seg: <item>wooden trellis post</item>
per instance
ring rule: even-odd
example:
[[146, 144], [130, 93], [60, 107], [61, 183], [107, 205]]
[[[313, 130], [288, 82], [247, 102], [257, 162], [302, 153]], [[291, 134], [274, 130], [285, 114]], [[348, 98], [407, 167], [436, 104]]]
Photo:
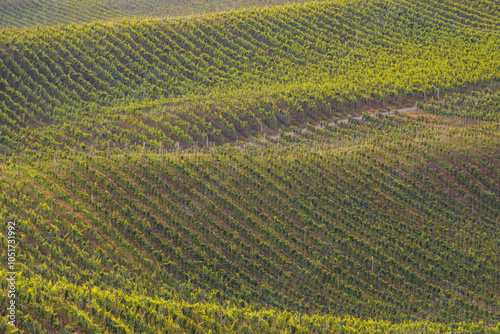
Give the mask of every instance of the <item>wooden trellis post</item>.
[[220, 319], [221, 329], [221, 333], [224, 333], [225, 332], [223, 324], [223, 312], [222, 307], [221, 305], [220, 314]]
[[[93, 206], [94, 200], [93, 191], [91, 194], [91, 217], [93, 221], [94, 216], [93, 215]], [[92, 228], [93, 230], [93, 225]]]
[[21, 151], [18, 165], [18, 179], [20, 179], [20, 171], [22, 164], [23, 159], [23, 155], [24, 151]]
[[198, 165], [198, 142], [195, 142], [195, 147], [196, 161]]
[[93, 165], [94, 151], [94, 145], [93, 143], [90, 150], [91, 164], [91, 169], [93, 169]]
[[[52, 274], [53, 262], [53, 248], [54, 247], [50, 246], [50, 275]], [[52, 213], [54, 216], [54, 205], [52, 208]]]
[[57, 153], [58, 149], [56, 147], [54, 158], [54, 168], [56, 175], [57, 173]]

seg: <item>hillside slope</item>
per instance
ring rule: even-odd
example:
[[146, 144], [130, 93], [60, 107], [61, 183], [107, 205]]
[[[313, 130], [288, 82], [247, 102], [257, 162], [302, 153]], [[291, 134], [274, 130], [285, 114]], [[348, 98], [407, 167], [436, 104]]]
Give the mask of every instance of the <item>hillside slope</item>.
[[2, 149], [6, 155], [23, 147], [34, 149], [66, 149], [96, 147], [140, 150], [143, 146], [153, 150], [192, 146], [233, 142], [264, 134], [276, 134], [280, 129], [360, 114], [362, 110], [384, 109], [436, 97], [453, 91], [474, 89], [485, 86], [496, 87], [500, 74], [500, 24], [498, 11], [451, 1], [439, 2], [428, 0], [380, 1], [343, 0], [302, 5], [239, 11], [184, 20], [127, 20], [110, 24], [100, 23], [0, 32], [0, 108]]
[[[0, 220], [16, 222], [0, 230], [0, 248], [8, 250], [9, 239], [16, 239], [16, 290], [18, 333], [317, 333], [340, 332], [381, 333], [500, 332], [500, 107], [500, 12], [496, 3], [486, 0], [343, 0], [247, 10], [175, 20], [147, 19], [18, 30], [0, 29]], [[10, 289], [8, 264], [13, 255], [0, 251], [0, 290]], [[0, 334], [17, 332], [5, 325], [6, 304], [0, 296]], [[416, 105], [419, 110], [389, 116], [377, 111]]]
[[83, 0], [8, 0], [0, 3], [0, 28], [25, 28], [29, 27], [90, 22], [100, 20], [105, 21], [135, 17], [157, 17], [166, 18], [182, 16], [188, 16], [247, 8], [282, 5], [293, 3], [302, 3], [307, 2], [311, 0], [296, 0], [292, 1], [282, 0], [246, 0], [240, 1], [218, 0], [202, 1], [186, 0], [182, 1], [176, 0]]
[[[119, 324], [132, 332], [156, 331], [171, 322], [184, 330], [217, 326], [220, 302], [238, 314], [228, 320], [228, 332], [241, 333], [243, 325], [257, 332], [273, 332], [273, 313], [260, 313], [249, 321], [237, 321], [250, 306], [319, 315], [308, 330], [319, 331], [328, 321], [321, 314], [345, 315], [394, 321], [426, 319], [434, 322], [486, 321], [491, 327], [500, 321], [500, 238], [498, 226], [500, 207], [500, 127], [498, 121], [500, 95], [486, 92], [469, 97], [449, 98], [437, 106], [424, 106], [431, 113], [449, 112], [449, 116], [437, 116], [424, 112], [391, 116], [373, 116], [299, 134], [283, 136], [278, 142], [248, 144], [243, 147], [212, 148], [212, 152], [164, 154], [112, 154], [96, 150], [92, 154], [73, 152], [29, 160], [21, 156], [11, 158], [2, 168], [0, 208], [4, 216], [17, 221], [23, 283], [31, 294], [23, 294], [26, 313], [44, 328], [57, 328], [58, 318], [78, 329], [85, 325], [103, 331]], [[288, 331], [298, 320], [294, 315], [280, 315], [280, 328]], [[34, 293], [33, 280], [55, 287]], [[180, 310], [179, 302], [186, 301], [180, 319], [167, 312], [171, 309]], [[193, 308], [212, 319], [206, 325], [192, 312]], [[329, 327], [340, 321], [328, 318]], [[52, 311], [51, 322], [40, 321], [48, 316]], [[60, 307], [62, 293], [66, 307]], [[7, 240], [2, 231], [2, 246]]]

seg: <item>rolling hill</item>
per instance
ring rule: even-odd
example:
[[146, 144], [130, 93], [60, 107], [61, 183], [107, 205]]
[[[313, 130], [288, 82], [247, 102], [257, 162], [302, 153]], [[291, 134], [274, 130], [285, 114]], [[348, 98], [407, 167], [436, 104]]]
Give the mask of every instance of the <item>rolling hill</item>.
[[[184, 18], [144, 18], [20, 29], [0, 29], [0, 215], [6, 223], [0, 232], [0, 285], [3, 292], [12, 288], [12, 270], [16, 269], [16, 297], [0, 298], [0, 333], [450, 333], [496, 333], [500, 331], [500, 91], [500, 15], [495, 1], [374, 0], [341, 0], [235, 11]], [[9, 302], [16, 299], [16, 329], [5, 323]], [[12, 261], [8, 240], [16, 240], [15, 266], [4, 266]], [[99, 18], [117, 17], [120, 12], [102, 9]], [[144, 15], [163, 3], [144, 2]], [[59, 4], [40, 0], [39, 6]], [[108, 1], [105, 7], [126, 4]]]
[[125, 18], [157, 17], [162, 18], [168, 18], [184, 16], [198, 16], [203, 14], [247, 8], [262, 7], [308, 2], [308, 0], [285, 1], [281, 0], [255, 0], [233, 1], [224, 0], [210, 1], [199, 1], [189, 0], [185, 1], [173, 0], [158, 1], [154, 0], [33, 0], [7, 0], [0, 3], [0, 28], [21, 28], [56, 25], [62, 24], [85, 23], [96, 21], [104, 21], [119, 20]]
[[444, 2], [439, 5], [443, 11], [429, 11], [432, 1], [359, 1], [355, 0], [238, 11], [184, 20], [157, 20], [125, 21], [22, 30], [0, 30], [0, 97], [2, 129], [0, 142], [6, 155], [19, 149], [19, 145], [34, 150], [87, 148], [91, 146], [140, 150], [144, 146], [152, 150], [184, 148], [209, 143], [224, 144], [267, 134], [272, 135], [283, 129], [345, 118], [363, 111], [413, 104], [416, 99], [425, 100], [458, 91], [470, 91], [486, 86], [496, 89], [500, 72], [498, 12], [483, 12], [465, 5], [455, 10], [456, 2]]
[[[10, 159], [2, 168], [2, 212], [17, 223], [19, 247], [24, 251], [19, 261], [22, 271], [24, 312], [30, 315], [24, 326], [45, 326], [55, 331], [60, 317], [74, 329], [109, 330], [121, 326], [132, 332], [158, 332], [166, 321], [176, 328], [207, 330], [212, 321], [216, 327], [221, 306], [228, 312], [258, 312], [254, 320], [223, 322], [236, 334], [245, 326], [259, 333], [258, 317], [268, 318], [270, 332], [273, 324], [270, 310], [288, 310], [280, 315], [281, 330], [297, 322], [296, 314], [317, 314], [308, 326], [334, 325], [341, 320], [330, 315], [389, 320], [394, 323], [424, 320], [449, 324], [485, 320], [490, 326], [500, 320], [499, 289], [500, 285], [498, 215], [500, 211], [500, 129], [498, 121], [499, 94], [486, 91], [469, 98], [447, 98], [442, 104], [426, 105], [420, 113], [369, 116], [332, 126], [284, 136], [277, 142], [249, 143], [244, 147], [217, 147], [205, 152], [122, 154], [106, 155], [106, 151], [60, 155], [56, 159], [23, 161], [21, 156]], [[211, 320], [206, 323], [196, 318], [193, 308]], [[183, 315], [172, 319], [171, 310]], [[441, 116], [443, 108], [452, 114]], [[36, 281], [44, 286], [37, 291]], [[50, 316], [51, 322], [40, 321]]]

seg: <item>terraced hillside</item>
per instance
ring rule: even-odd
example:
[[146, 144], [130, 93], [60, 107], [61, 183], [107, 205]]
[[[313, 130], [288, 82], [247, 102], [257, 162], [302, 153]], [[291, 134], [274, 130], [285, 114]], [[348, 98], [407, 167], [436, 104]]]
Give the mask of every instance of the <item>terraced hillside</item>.
[[[14, 155], [2, 167], [1, 204], [3, 215], [17, 221], [18, 241], [23, 255], [18, 260], [22, 273], [24, 329], [39, 328], [57, 331], [61, 320], [75, 331], [98, 332], [125, 332], [220, 331], [225, 325], [227, 332], [322, 332], [350, 325], [366, 332], [386, 331], [381, 323], [335, 318], [331, 315], [402, 321], [421, 320], [449, 324], [439, 325], [425, 322], [393, 328], [401, 332], [458, 328], [457, 321], [480, 322], [495, 326], [500, 320], [500, 237], [498, 225], [500, 209], [500, 157], [499, 95], [488, 90], [469, 97], [446, 98], [441, 105], [422, 105], [425, 111], [391, 116], [364, 115], [363, 119], [281, 136], [280, 141], [213, 148], [207, 152], [109, 154], [105, 151], [59, 153], [57, 157], [42, 155], [38, 160]], [[6, 286], [5, 271], [1, 274], [2, 289]], [[448, 116], [433, 115], [447, 109]], [[2, 233], [3, 247], [7, 237]]]
[[180, 20], [128, 20], [115, 23], [97, 23], [25, 30], [1, 30], [0, 35], [0, 110], [2, 151], [8, 155], [22, 147], [46, 150], [96, 147], [141, 150], [144, 146], [151, 150], [185, 148], [189, 146], [227, 143], [267, 134], [276, 134], [280, 129], [360, 114], [364, 110], [391, 108], [445, 95], [453, 91], [469, 91], [486, 86], [496, 89], [500, 70], [499, 12], [489, 3], [420, 0], [388, 1], [366, 1], [350, 0], [240, 11]]

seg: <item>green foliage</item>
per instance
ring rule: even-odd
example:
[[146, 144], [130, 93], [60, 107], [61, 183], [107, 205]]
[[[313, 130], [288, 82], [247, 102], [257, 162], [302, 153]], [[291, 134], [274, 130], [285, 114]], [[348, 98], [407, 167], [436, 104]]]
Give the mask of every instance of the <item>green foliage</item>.
[[[380, 0], [346, 0], [231, 12], [176, 20], [130, 19], [114, 22], [0, 31], [0, 216], [17, 222], [19, 330], [28, 333], [277, 333], [359, 332], [363, 333], [466, 332], [499, 332], [500, 311], [500, 244], [498, 224], [500, 208], [499, 43], [497, 5], [488, 1]], [[100, 16], [82, 11], [80, 20], [123, 15], [104, 1]], [[417, 113], [381, 113], [419, 100]], [[8, 3], [18, 14], [35, 6]], [[7, 289], [6, 270], [0, 269], [0, 288]], [[7, 245], [5, 229], [0, 231], [0, 247]], [[40, 9], [60, 3], [39, 0]], [[13, 332], [1, 318], [0, 332]], [[143, 2], [144, 15], [151, 10], [152, 2]], [[0, 251], [0, 262], [6, 263], [6, 253]]]
[[[478, 324], [464, 322], [447, 324], [442, 324], [425, 321], [406, 321], [398, 325], [387, 321], [362, 320], [349, 316], [340, 317], [329, 315], [312, 315], [272, 309], [257, 309], [253, 307], [238, 307], [230, 303], [223, 305], [212, 303], [199, 303], [191, 304], [184, 301], [145, 297], [134, 292], [125, 294], [121, 291], [96, 288], [92, 290], [91, 306], [86, 305], [86, 310], [80, 310], [78, 305], [80, 296], [85, 296], [87, 292], [86, 286], [72, 284], [63, 279], [54, 284], [35, 275], [31, 280], [20, 280], [18, 286], [23, 290], [28, 290], [36, 297], [37, 302], [27, 301], [38, 316], [46, 316], [44, 323], [50, 325], [47, 329], [51, 332], [60, 331], [61, 320], [47, 314], [47, 309], [56, 308], [64, 313], [66, 319], [75, 325], [65, 325], [63, 333], [73, 333], [79, 331], [87, 333], [144, 333], [201, 332], [206, 333], [224, 331], [228, 333], [274, 333], [278, 332], [292, 333], [331, 332], [340, 333], [345, 332], [368, 333], [406, 333], [423, 332], [444, 333], [451, 331], [471, 333], [497, 333], [500, 328], [489, 328], [480, 323]], [[40, 327], [40, 323], [28, 315], [22, 319], [24, 330], [8, 329], [6, 333], [46, 333]], [[5, 331], [7, 326], [3, 317], [0, 321], [0, 330]], [[115, 301], [119, 301], [119, 306], [115, 308]]]
[[33, 29], [0, 31], [0, 120], [0, 143], [6, 152], [18, 151], [22, 147], [71, 149], [82, 144], [105, 149], [109, 144], [120, 149], [146, 146], [146, 150], [175, 149], [178, 141], [182, 148], [209, 143], [223, 144], [266, 134], [274, 134], [291, 126], [303, 128], [306, 124], [341, 118], [368, 110], [392, 108], [412, 101], [437, 97], [438, 87], [442, 95], [484, 86], [495, 88], [500, 77], [500, 47], [498, 11], [488, 7], [478, 8], [467, 3], [439, 2], [428, 0], [414, 1], [345, 0], [237, 11], [187, 19], [163, 20], [152, 19], [136, 20], [130, 19], [109, 23], [95, 22], [86, 24]]
[[[320, 332], [325, 326], [334, 331], [345, 326], [357, 331], [373, 332], [373, 325], [382, 332], [391, 331], [431, 330], [446, 331], [459, 328], [470, 332], [487, 330], [479, 322], [486, 322], [490, 332], [500, 319], [500, 290], [498, 216], [500, 209], [500, 128], [497, 122], [483, 121], [468, 122], [466, 118], [437, 116], [422, 112], [414, 114], [380, 115], [284, 136], [279, 141], [246, 143], [245, 147], [217, 147], [206, 153], [191, 152], [123, 154], [59, 154], [57, 171], [52, 160], [41, 160], [38, 173], [34, 160], [17, 166], [18, 158], [2, 168], [0, 211], [16, 214], [19, 227], [19, 246], [23, 251], [22, 263], [23, 301], [34, 324], [37, 320], [47, 328], [56, 328], [62, 316], [73, 329], [90, 332], [158, 332], [158, 328], [179, 328], [185, 331], [220, 331], [220, 306], [224, 307], [223, 325], [228, 332], [274, 332], [274, 312], [278, 312], [276, 328], [293, 332]], [[484, 110], [496, 110], [498, 95], [488, 91], [475, 93]], [[358, 319], [381, 318], [390, 322]], [[2, 231], [1, 244], [7, 243]]]
[[137, 17], [149, 17], [168, 18], [186, 15], [190, 16], [216, 12], [247, 8], [282, 5], [292, 3], [301, 3], [308, 2], [308, 0], [285, 1], [281, 0], [248, 0], [236, 2], [227, 0], [196, 1], [192, 0], [184, 1], [175, 0], [171, 1], [139, 0], [17, 0], [0, 2], [0, 28], [22, 28], [40, 26], [91, 22], [101, 20], [112, 20]]

